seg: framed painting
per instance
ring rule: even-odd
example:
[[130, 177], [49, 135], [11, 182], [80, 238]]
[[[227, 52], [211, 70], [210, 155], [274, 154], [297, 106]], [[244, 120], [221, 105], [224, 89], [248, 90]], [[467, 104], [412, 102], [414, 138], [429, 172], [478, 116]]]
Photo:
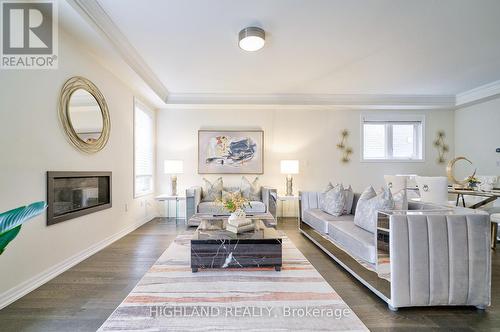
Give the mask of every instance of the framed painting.
[[264, 156], [264, 132], [260, 130], [198, 130], [198, 174], [263, 174]]

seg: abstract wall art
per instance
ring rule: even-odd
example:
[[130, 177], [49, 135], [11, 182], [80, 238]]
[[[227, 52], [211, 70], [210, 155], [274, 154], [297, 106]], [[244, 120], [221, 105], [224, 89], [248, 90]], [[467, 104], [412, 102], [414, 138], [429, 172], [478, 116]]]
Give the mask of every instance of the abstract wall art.
[[203, 174], [263, 174], [263, 167], [264, 135], [263, 130], [249, 130], [245, 131], [237, 130], [199, 130], [198, 135], [198, 173]]

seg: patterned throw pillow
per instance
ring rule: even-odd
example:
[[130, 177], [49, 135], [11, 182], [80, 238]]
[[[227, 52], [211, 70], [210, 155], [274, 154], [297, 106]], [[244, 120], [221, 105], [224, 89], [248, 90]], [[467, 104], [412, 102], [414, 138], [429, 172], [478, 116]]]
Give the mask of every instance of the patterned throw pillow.
[[358, 226], [372, 233], [376, 231], [377, 215], [379, 210], [390, 210], [394, 208], [394, 202], [390, 190], [387, 188], [383, 188], [381, 193], [377, 194], [371, 185], [362, 194], [358, 201], [354, 219], [354, 223]]
[[219, 177], [214, 183], [212, 183], [208, 180], [204, 178], [203, 177], [202, 196], [202, 202], [211, 202], [222, 198], [223, 183], [222, 178], [223, 177]]
[[242, 176], [240, 189], [243, 196], [245, 198], [250, 201], [261, 201], [261, 188], [258, 182], [259, 178], [257, 177], [255, 178], [253, 182], [251, 182], [244, 176]]
[[354, 198], [354, 193], [351, 186], [349, 185], [350, 186], [346, 189], [344, 189], [345, 201], [343, 214], [351, 214]]
[[[344, 187], [344, 191], [345, 201], [344, 208], [342, 214], [351, 214], [354, 197], [354, 193], [351, 186], [349, 184], [349, 187], [345, 189]], [[335, 187], [330, 181], [324, 192], [320, 197], [319, 202], [320, 200], [320, 207], [322, 206], [324, 198], [326, 193], [333, 189]]]
[[336, 185], [335, 187], [323, 194], [323, 198], [321, 202], [320, 208], [325, 212], [334, 216], [338, 216], [342, 215], [344, 210], [345, 200], [344, 189], [342, 185]]
[[239, 187], [224, 187], [222, 191], [222, 200], [227, 199], [231, 196], [230, 195], [237, 193], [241, 195], [241, 192]]
[[407, 177], [403, 176], [399, 176], [385, 175], [384, 178], [387, 186], [390, 190], [394, 201], [396, 210], [408, 210], [407, 186]]

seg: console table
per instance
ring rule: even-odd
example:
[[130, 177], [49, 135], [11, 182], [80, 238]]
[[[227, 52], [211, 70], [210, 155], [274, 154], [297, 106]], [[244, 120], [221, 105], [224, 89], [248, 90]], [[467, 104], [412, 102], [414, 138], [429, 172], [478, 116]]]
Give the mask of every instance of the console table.
[[178, 222], [179, 210], [179, 202], [187, 199], [186, 198], [185, 196], [160, 195], [154, 198], [158, 201], [164, 201], [166, 205], [167, 209], [166, 213], [167, 221], [170, 217], [170, 203], [171, 201], [175, 201], [175, 219], [176, 223]]
[[484, 199], [476, 203], [468, 208], [476, 209], [494, 201], [500, 197], [500, 191], [493, 191], [489, 192], [485, 191], [467, 190], [461, 189], [455, 189], [449, 188], [448, 191], [449, 194], [456, 194], [457, 196], [456, 202], [456, 206], [459, 206], [459, 202], [461, 197], [463, 207], [465, 207], [465, 200], [464, 196], [470, 196], [483, 197]]

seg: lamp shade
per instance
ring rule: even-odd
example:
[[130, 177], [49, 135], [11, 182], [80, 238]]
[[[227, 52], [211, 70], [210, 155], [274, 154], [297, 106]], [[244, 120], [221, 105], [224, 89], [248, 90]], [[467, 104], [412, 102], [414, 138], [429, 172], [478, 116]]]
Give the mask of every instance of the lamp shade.
[[282, 160], [281, 163], [281, 173], [284, 174], [298, 174], [299, 172], [299, 161], [297, 160]]
[[183, 161], [181, 160], [165, 160], [164, 163], [164, 173], [167, 174], [182, 174], [183, 172]]

